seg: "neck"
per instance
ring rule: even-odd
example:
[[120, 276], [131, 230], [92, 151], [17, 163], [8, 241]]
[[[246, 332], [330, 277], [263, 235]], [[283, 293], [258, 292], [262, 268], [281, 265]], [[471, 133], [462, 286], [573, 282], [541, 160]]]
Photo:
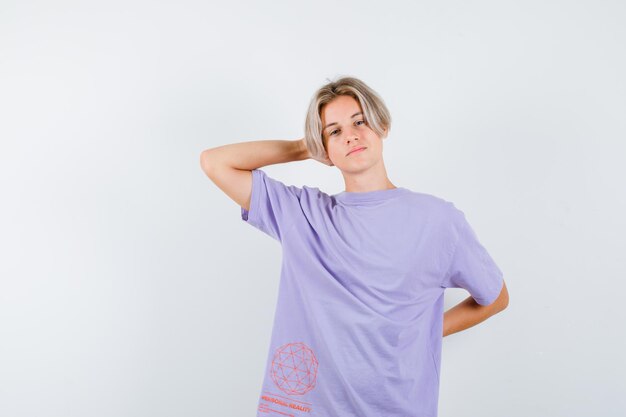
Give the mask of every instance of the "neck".
[[377, 170], [374, 166], [368, 171], [352, 173], [343, 172], [345, 187], [345, 192], [365, 192], [383, 190], [397, 188], [388, 178], [385, 168], [381, 165]]

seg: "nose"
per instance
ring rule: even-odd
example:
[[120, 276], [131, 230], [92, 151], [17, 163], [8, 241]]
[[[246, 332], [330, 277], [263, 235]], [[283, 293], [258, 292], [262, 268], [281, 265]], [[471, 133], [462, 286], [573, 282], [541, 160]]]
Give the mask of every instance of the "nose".
[[347, 143], [350, 143], [351, 140], [358, 139], [355, 128], [353, 126], [349, 126], [351, 127], [346, 128], [346, 137]]

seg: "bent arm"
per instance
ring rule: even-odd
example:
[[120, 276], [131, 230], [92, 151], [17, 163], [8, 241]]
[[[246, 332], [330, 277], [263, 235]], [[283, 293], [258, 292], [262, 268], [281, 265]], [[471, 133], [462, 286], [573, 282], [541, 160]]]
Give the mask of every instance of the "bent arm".
[[275, 164], [308, 159], [310, 156], [303, 138], [298, 140], [261, 140], [228, 144], [205, 150], [201, 153], [200, 162], [202, 170], [224, 193], [242, 207], [249, 209], [252, 186], [252, 175], [251, 170], [265, 166]]
[[250, 171], [254, 169], [269, 165], [307, 159], [309, 155], [303, 138], [298, 140], [262, 140], [234, 143], [204, 150], [201, 155], [201, 161], [202, 167], [205, 172], [215, 165], [225, 166], [241, 170], [246, 170]]
[[503, 283], [503, 287], [500, 294], [496, 300], [489, 305], [484, 306], [477, 303], [471, 296], [444, 313], [443, 328], [443, 337], [453, 334], [474, 326], [479, 323], [507, 308], [509, 300], [508, 291], [506, 287], [506, 283]]

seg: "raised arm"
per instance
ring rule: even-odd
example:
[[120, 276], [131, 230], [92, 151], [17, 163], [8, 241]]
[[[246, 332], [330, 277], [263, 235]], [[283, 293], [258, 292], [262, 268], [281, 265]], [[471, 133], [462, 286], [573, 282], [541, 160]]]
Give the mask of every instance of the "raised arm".
[[252, 170], [264, 166], [308, 159], [310, 156], [303, 138], [297, 140], [261, 140], [229, 144], [205, 150], [201, 153], [200, 162], [202, 170], [221, 190], [239, 205], [249, 210], [252, 187]]

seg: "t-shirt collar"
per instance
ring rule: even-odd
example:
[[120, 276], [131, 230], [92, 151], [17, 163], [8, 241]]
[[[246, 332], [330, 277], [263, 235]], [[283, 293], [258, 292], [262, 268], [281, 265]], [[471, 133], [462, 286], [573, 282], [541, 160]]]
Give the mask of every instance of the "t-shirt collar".
[[349, 192], [343, 191], [334, 195], [334, 198], [341, 203], [357, 203], [381, 201], [393, 198], [405, 194], [411, 191], [403, 187], [397, 187], [395, 188], [387, 189], [363, 192]]

